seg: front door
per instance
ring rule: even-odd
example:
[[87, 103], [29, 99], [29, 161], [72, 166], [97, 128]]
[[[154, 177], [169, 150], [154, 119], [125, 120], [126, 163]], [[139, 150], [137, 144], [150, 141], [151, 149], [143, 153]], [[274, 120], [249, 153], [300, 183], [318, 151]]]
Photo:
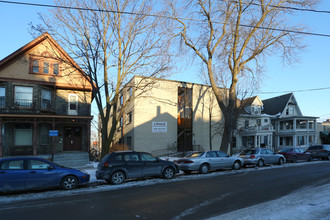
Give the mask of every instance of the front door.
[[68, 128], [64, 128], [63, 146], [63, 150], [66, 151], [81, 151], [82, 149], [82, 131], [81, 127], [66, 127]]

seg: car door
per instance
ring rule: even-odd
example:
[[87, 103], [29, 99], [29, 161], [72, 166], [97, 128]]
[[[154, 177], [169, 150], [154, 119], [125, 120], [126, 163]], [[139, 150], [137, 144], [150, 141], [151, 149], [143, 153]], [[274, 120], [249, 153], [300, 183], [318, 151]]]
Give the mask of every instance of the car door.
[[274, 151], [267, 149], [265, 149], [268, 159], [268, 163], [270, 164], [274, 164], [277, 163], [279, 158], [278, 157]]
[[217, 151], [218, 156], [220, 159], [220, 167], [218, 168], [227, 168], [232, 166], [234, 161], [233, 162], [233, 158], [230, 157], [225, 153], [221, 151]]
[[222, 162], [223, 164], [222, 158], [218, 156], [219, 155], [215, 152], [217, 151], [208, 151], [206, 154], [206, 158], [208, 162], [210, 165], [210, 169], [214, 170], [215, 169], [220, 169], [222, 166]]
[[27, 166], [26, 185], [26, 189], [37, 189], [53, 187], [58, 186], [60, 184], [57, 170], [50, 164], [46, 162], [36, 159], [27, 159]]
[[158, 159], [154, 157], [150, 154], [146, 153], [140, 153], [140, 155], [142, 163], [142, 176], [144, 177], [161, 175], [162, 173], [162, 165]]
[[25, 181], [27, 172], [28, 171], [24, 169], [24, 159], [13, 159], [9, 160], [3, 160], [0, 166], [0, 191], [5, 192], [9, 191], [13, 191], [24, 190], [25, 188]]
[[134, 152], [124, 153], [124, 166], [127, 171], [127, 178], [137, 178], [142, 176], [142, 163], [139, 157], [138, 153]]
[[260, 149], [260, 158], [263, 160], [265, 164], [269, 164], [270, 163], [270, 159], [268, 154], [266, 150], [267, 149]]

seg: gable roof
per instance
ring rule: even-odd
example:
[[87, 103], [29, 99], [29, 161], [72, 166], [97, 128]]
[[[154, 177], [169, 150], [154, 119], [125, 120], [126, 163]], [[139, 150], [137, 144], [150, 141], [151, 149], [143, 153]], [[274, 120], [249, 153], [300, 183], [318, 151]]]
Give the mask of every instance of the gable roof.
[[283, 112], [293, 94], [294, 93], [289, 93], [284, 95], [271, 98], [270, 99], [262, 100], [264, 109], [264, 113], [271, 115], [275, 115]]
[[45, 41], [49, 41], [51, 43], [52, 47], [56, 48], [67, 61], [71, 63], [70, 65], [75, 68], [76, 71], [80, 73], [82, 77], [86, 79], [87, 83], [89, 83], [88, 89], [90, 90], [92, 88], [91, 85], [90, 81], [87, 76], [80, 67], [71, 57], [51, 36], [49, 33], [46, 32], [41, 35], [25, 45], [7, 56], [1, 60], [0, 61], [0, 70], [11, 63], [16, 60], [16, 58], [24, 54], [38, 45]]

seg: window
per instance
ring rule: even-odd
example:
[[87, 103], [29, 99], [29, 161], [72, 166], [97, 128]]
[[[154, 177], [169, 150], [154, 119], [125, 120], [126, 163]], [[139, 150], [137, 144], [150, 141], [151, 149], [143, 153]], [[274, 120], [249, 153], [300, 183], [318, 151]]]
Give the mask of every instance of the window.
[[45, 170], [50, 168], [51, 166], [51, 165], [42, 161], [38, 160], [28, 160], [28, 168], [31, 169], [36, 169]]
[[14, 133], [14, 145], [17, 146], [31, 146], [32, 144], [32, 125], [30, 124], [15, 124]]
[[32, 72], [35, 73], [39, 73], [39, 60], [33, 60], [32, 63]]
[[218, 156], [221, 157], [227, 157], [227, 154], [221, 151], [217, 151]]
[[54, 63], [53, 66], [53, 73], [54, 75], [58, 75], [59, 73], [59, 64], [58, 63]]
[[0, 108], [4, 108], [5, 106], [5, 99], [6, 95], [5, 97], [5, 91], [6, 91], [5, 87], [0, 87]]
[[264, 119], [264, 123], [268, 123], [268, 119]]
[[139, 158], [137, 153], [128, 153], [130, 154], [125, 154], [124, 156], [124, 160], [129, 162], [130, 161], [139, 161]]
[[49, 72], [49, 62], [43, 62], [43, 72], [42, 73], [48, 74]]
[[43, 89], [42, 88], [41, 101], [41, 108], [46, 109], [50, 109], [51, 103], [51, 91]]
[[120, 127], [124, 126], [123, 125], [123, 117], [121, 117], [120, 120]]
[[132, 121], [132, 112], [129, 112], [127, 115], [127, 124], [130, 124]]
[[40, 145], [50, 145], [50, 141], [49, 130], [51, 130], [49, 124], [41, 124], [40, 127]]
[[123, 104], [123, 95], [121, 93], [120, 98], [120, 106], [124, 105]]
[[58, 75], [59, 73], [59, 63], [54, 60], [48, 58], [44, 58], [42, 59], [31, 59], [30, 63], [30, 72], [34, 74], [51, 74]]
[[21, 160], [7, 160], [2, 162], [0, 169], [3, 170], [20, 170], [24, 169], [24, 160], [20, 159]]
[[256, 122], [257, 122], [257, 126], [261, 126], [261, 119], [257, 119]]
[[298, 136], [297, 139], [298, 145], [305, 145], [305, 137], [303, 136]]
[[157, 158], [156, 158], [149, 154], [145, 153], [141, 153], [140, 156], [141, 154], [141, 160], [147, 162], [157, 162], [158, 161]]
[[33, 95], [33, 87], [15, 86], [15, 95], [14, 99], [15, 105], [19, 106], [28, 107], [32, 107]]
[[217, 157], [219, 156], [215, 153], [217, 152], [211, 151], [207, 152], [206, 158], [207, 157]]
[[75, 94], [69, 94], [68, 101], [68, 114], [71, 115], [77, 115], [78, 113], [78, 96]]

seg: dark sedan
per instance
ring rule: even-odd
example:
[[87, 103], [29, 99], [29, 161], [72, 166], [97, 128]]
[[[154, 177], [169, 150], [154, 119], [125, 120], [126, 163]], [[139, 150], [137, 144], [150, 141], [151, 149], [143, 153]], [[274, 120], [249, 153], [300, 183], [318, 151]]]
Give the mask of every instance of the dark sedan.
[[67, 190], [75, 188], [80, 184], [89, 182], [90, 175], [86, 173], [79, 170], [65, 167], [51, 162], [41, 158], [33, 157], [14, 157], [12, 158], [6, 158], [0, 159], [0, 192], [4, 192], [39, 189], [47, 188], [60, 187]]
[[102, 179], [112, 184], [119, 184], [124, 183], [125, 179], [138, 178], [148, 177], [161, 176], [167, 179], [173, 178], [176, 173], [178, 173], [178, 168], [173, 162], [169, 161], [165, 161], [155, 157], [148, 153], [142, 152], [127, 151], [125, 152], [114, 152], [106, 155], [99, 164], [96, 173], [96, 179]]
[[279, 151], [278, 154], [283, 154], [281, 155], [285, 156], [286, 160], [289, 161], [293, 163], [300, 161], [312, 161], [313, 159], [311, 153], [307, 152], [300, 148], [287, 148]]

